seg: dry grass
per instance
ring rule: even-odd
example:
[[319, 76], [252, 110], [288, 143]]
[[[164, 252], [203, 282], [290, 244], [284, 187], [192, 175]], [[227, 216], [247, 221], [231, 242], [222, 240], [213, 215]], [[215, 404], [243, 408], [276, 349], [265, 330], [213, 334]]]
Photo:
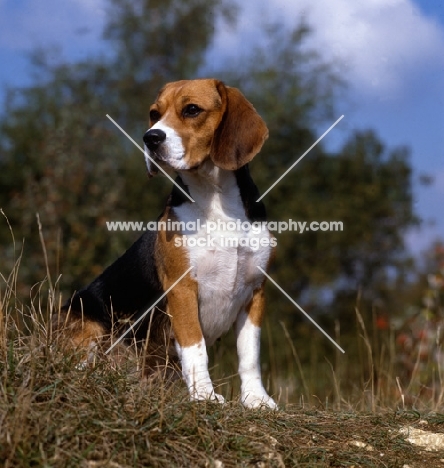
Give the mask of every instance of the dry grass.
[[[277, 412], [244, 410], [236, 401], [223, 406], [207, 403], [191, 404], [180, 381], [168, 386], [141, 381], [134, 374], [128, 375], [124, 369], [112, 369], [105, 360], [87, 371], [75, 370], [75, 356], [66, 357], [52, 351], [33, 337], [29, 337], [2, 350], [0, 410], [0, 460], [5, 467], [51, 466], [56, 467], [200, 466], [278, 466], [369, 466], [440, 466], [442, 454], [422, 451], [406, 441], [399, 429], [409, 424], [424, 428], [419, 413], [394, 411], [376, 414], [366, 414], [349, 411], [336, 412], [290, 405]], [[443, 430], [444, 416], [429, 414], [427, 430]]]
[[[21, 304], [14, 295], [18, 267], [7, 277], [3, 276], [0, 299], [0, 465], [7, 467], [110, 467], [173, 466], [232, 467], [236, 466], [371, 467], [403, 467], [444, 466], [444, 452], [431, 452], [409, 443], [400, 429], [407, 426], [416, 426], [431, 432], [444, 432], [444, 415], [425, 411], [421, 413], [402, 407], [401, 388], [397, 387], [393, 375], [386, 376], [397, 395], [390, 405], [383, 406], [381, 384], [372, 377], [355, 382], [360, 394], [355, 401], [343, 391], [344, 362], [329, 365], [329, 381], [333, 404], [328, 399], [311, 394], [310, 378], [304, 374], [303, 366], [287, 330], [283, 328], [288, 350], [286, 370], [272, 364], [266, 380], [280, 403], [280, 412], [245, 410], [237, 400], [237, 387], [233, 378], [222, 379], [218, 390], [231, 401], [223, 406], [210, 403], [190, 403], [182, 381], [167, 383], [143, 380], [137, 372], [138, 359], [129, 349], [123, 364], [99, 358], [94, 366], [85, 370], [75, 369], [79, 356], [63, 353], [53, 345], [47, 317], [60, 305], [54, 286], [43, 283], [34, 287], [28, 304]], [[364, 351], [360, 358], [372, 368], [379, 365], [372, 357], [371, 341], [362, 322], [360, 340]], [[300, 389], [282, 391], [282, 381], [288, 383], [292, 376], [301, 382]], [[217, 380], [219, 368], [212, 372]], [[278, 359], [270, 355], [271, 364]], [[355, 411], [362, 406], [366, 411]], [[215, 352], [222, 356], [223, 349]]]

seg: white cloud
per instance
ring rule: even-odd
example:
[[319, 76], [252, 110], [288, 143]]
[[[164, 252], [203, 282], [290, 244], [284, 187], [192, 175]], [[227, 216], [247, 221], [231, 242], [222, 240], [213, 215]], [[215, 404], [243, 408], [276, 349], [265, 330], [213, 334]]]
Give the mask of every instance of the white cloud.
[[[378, 91], [390, 91], [402, 84], [405, 74], [417, 67], [436, 59], [442, 62], [442, 52], [444, 45], [444, 34], [437, 24], [421, 14], [417, 6], [410, 0], [361, 0], [357, 1], [341, 0], [314, 2], [307, 1], [297, 2], [300, 6], [303, 2], [309, 18], [315, 26], [316, 38], [330, 53], [348, 62], [349, 70], [357, 84]], [[275, 0], [282, 4], [283, 0]]]
[[[257, 42], [264, 21], [281, 17], [288, 25], [297, 24], [302, 16], [306, 17], [313, 30], [312, 45], [323, 52], [327, 59], [336, 59], [343, 64], [347, 79], [360, 91], [390, 94], [401, 88], [411, 75], [423, 67], [444, 66], [444, 32], [438, 23], [423, 14], [412, 0], [243, 0], [238, 0], [243, 9], [236, 32], [225, 27], [220, 29], [216, 39], [216, 49], [236, 53]], [[6, 0], [0, 0], [0, 49], [19, 52], [32, 50], [37, 46], [59, 45], [66, 56], [75, 58], [92, 50], [99, 50], [104, 46], [99, 39], [105, 20], [106, 0], [70, 0], [62, 2], [58, 0], [47, 0], [43, 2], [24, 0], [20, 3]]]
[[437, 22], [423, 14], [413, 0], [292, 0], [251, 0], [244, 3], [243, 14], [239, 22], [241, 31], [236, 38], [230, 31], [223, 31], [218, 42], [223, 49], [239, 50], [239, 44], [245, 43], [249, 35], [251, 44], [254, 30], [260, 28], [264, 18], [270, 19], [281, 18], [289, 25], [298, 23], [304, 16], [313, 30], [312, 44], [323, 53], [328, 60], [335, 59], [342, 63], [349, 81], [362, 91], [384, 92], [388, 94], [400, 88], [407, 78], [422, 66], [444, 65], [444, 32]]

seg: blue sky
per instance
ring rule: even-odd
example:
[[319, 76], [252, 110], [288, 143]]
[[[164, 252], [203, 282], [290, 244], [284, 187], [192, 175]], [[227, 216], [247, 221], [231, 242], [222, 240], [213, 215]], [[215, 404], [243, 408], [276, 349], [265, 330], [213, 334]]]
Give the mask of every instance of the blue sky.
[[[415, 173], [415, 206], [424, 223], [421, 229], [412, 231], [408, 236], [408, 245], [417, 253], [437, 238], [444, 238], [444, 1], [434, 0], [243, 0], [237, 31], [221, 28], [217, 32], [213, 51], [217, 56], [228, 57], [255, 40], [263, 24], [263, 18], [280, 18], [289, 25], [298, 23], [302, 14], [314, 30], [310, 44], [317, 48], [327, 60], [333, 60], [339, 64], [349, 85], [346, 99], [338, 104], [338, 116], [343, 113], [345, 117], [329, 136], [331, 144], [345, 138], [352, 129], [374, 128], [388, 146], [405, 145], [411, 147], [412, 163]], [[5, 86], [27, 85], [32, 80], [27, 56], [36, 47], [52, 47], [54, 58], [74, 60], [98, 53], [106, 53], [109, 45], [100, 38], [105, 18], [106, 0], [44, 0], [0, 0], [0, 100], [1, 104]], [[421, 187], [418, 182], [421, 173], [434, 176], [433, 186]], [[326, 128], [319, 128], [320, 135]]]

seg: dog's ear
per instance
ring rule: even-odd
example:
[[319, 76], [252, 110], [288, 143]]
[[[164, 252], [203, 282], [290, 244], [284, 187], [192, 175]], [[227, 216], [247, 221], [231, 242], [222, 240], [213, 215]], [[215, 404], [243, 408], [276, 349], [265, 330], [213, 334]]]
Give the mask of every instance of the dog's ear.
[[223, 169], [231, 170], [235, 170], [250, 162], [253, 158], [260, 150], [264, 142], [268, 136], [268, 130], [265, 123], [256, 111], [252, 104], [246, 99], [238, 89], [225, 86], [221, 81], [215, 84], [222, 99], [222, 117], [213, 139], [210, 156], [215, 165]]

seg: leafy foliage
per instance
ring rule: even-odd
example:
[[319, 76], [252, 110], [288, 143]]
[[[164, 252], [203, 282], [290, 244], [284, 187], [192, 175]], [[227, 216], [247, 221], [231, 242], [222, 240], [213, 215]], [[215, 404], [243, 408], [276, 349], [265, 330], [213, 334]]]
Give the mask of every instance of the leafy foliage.
[[[107, 233], [105, 227], [106, 220], [149, 220], [157, 217], [172, 185], [159, 177], [148, 184], [141, 153], [105, 118], [109, 114], [132, 134], [141, 138], [148, 125], [148, 108], [163, 82], [193, 76], [202, 62], [204, 53], [214, 33], [213, 21], [220, 16], [230, 21], [233, 10], [229, 2], [193, 0], [185, 3], [175, 0], [163, 1], [145, 0], [136, 2], [113, 0], [110, 5], [109, 20], [104, 36], [117, 45], [115, 55], [109, 58], [98, 58], [84, 63], [51, 65], [44, 52], [34, 56], [35, 69], [40, 79], [34, 86], [23, 90], [14, 90], [9, 93], [7, 107], [0, 125], [1, 138], [0, 149], [0, 204], [9, 220], [18, 241], [25, 239], [19, 294], [27, 296], [30, 285], [42, 280], [47, 272], [36, 220], [36, 212], [40, 218], [53, 282], [63, 272], [63, 289], [69, 292], [80, 287], [100, 273], [104, 267], [124, 251], [139, 234], [135, 233]], [[6, 254], [6, 269], [11, 268], [17, 254], [11, 241], [8, 225], [3, 218], [0, 230], [0, 241], [8, 246]], [[193, 35], [187, 30], [191, 27], [195, 28]], [[22, 250], [18, 242], [16, 250]]]
[[[171, 185], [160, 177], [147, 181], [142, 155], [106, 118], [107, 113], [139, 141], [147, 126], [147, 109], [161, 86], [167, 81], [195, 77], [205, 69], [205, 55], [213, 38], [215, 24], [221, 19], [234, 24], [236, 10], [230, 1], [176, 0], [111, 0], [104, 36], [114, 45], [114, 54], [81, 63], [50, 65], [44, 54], [36, 57], [41, 78], [32, 88], [11, 92], [4, 117], [0, 123], [0, 201], [18, 241], [25, 240], [18, 294], [27, 295], [30, 287], [50, 272], [54, 283], [62, 272], [61, 289], [69, 293], [88, 282], [130, 245], [139, 233], [108, 233], [104, 227], [107, 220], [153, 220], [159, 214]], [[302, 234], [291, 232], [279, 234], [277, 256], [272, 272], [278, 283], [311, 312], [330, 311], [332, 317], [352, 318], [357, 291], [361, 291], [363, 313], [370, 310], [376, 300], [387, 300], [387, 284], [407, 267], [402, 234], [416, 220], [412, 210], [411, 177], [408, 149], [388, 149], [371, 130], [352, 133], [337, 154], [329, 154], [320, 142], [265, 198], [271, 220], [343, 221], [343, 232], [308, 231]], [[252, 163], [253, 176], [262, 193], [302, 154], [315, 142], [320, 131], [338, 117], [337, 102], [345, 88], [336, 66], [325, 62], [305, 42], [311, 31], [303, 22], [290, 32], [279, 24], [268, 26], [264, 44], [216, 74], [231, 85], [239, 87], [254, 104], [269, 125], [270, 137], [259, 156]], [[299, 315], [281, 294], [269, 286], [273, 308], [296, 324]], [[6, 245], [5, 266], [12, 266], [20, 246], [14, 251], [7, 222], [1, 221], [0, 240]], [[41, 249], [42, 235], [48, 255], [48, 269]], [[40, 217], [42, 230], [40, 234], [35, 213]]]
[[[387, 149], [372, 130], [353, 132], [337, 154], [329, 154], [321, 142], [281, 181], [265, 197], [270, 219], [281, 221], [342, 221], [344, 230], [335, 232], [307, 231], [303, 233], [285, 232], [278, 234], [277, 256], [272, 273], [280, 285], [295, 298], [300, 298], [310, 312], [334, 311], [330, 316], [336, 319], [340, 314], [350, 325], [358, 290], [361, 290], [364, 307], [384, 298], [381, 277], [390, 282], [386, 271], [401, 272], [408, 263], [404, 249], [403, 236], [407, 229], [417, 221], [412, 209], [411, 174], [408, 148]], [[268, 42], [247, 58], [242, 57], [243, 66], [234, 67], [227, 75], [227, 79], [242, 88], [265, 119], [270, 129], [270, 136], [261, 153], [252, 164], [252, 175], [263, 192], [315, 142], [322, 128], [328, 128], [341, 114], [335, 109], [345, 87], [336, 67], [321, 60], [317, 53], [307, 47], [306, 40], [311, 32], [304, 23], [289, 32], [279, 24], [268, 28]], [[298, 321], [300, 316], [282, 295], [270, 287], [269, 291], [275, 308]]]

